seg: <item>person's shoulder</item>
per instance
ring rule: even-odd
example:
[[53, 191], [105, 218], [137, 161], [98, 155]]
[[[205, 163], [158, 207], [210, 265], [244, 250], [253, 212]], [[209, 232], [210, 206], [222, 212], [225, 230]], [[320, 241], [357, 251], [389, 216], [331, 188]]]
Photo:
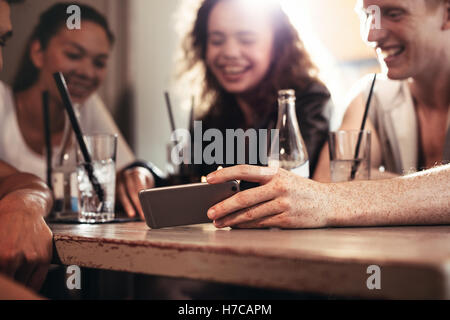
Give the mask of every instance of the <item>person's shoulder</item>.
[[[381, 74], [377, 74], [377, 77], [373, 93], [377, 96], [381, 96], [390, 99], [394, 97], [400, 93], [404, 85], [405, 81], [401, 80], [394, 80], [390, 79], [385, 75]], [[353, 91], [364, 96], [368, 96], [373, 82], [374, 74], [368, 74], [359, 80], [354, 86]]]
[[309, 84], [306, 88], [300, 91], [296, 92], [296, 99], [297, 101], [296, 106], [297, 112], [301, 113], [303, 117], [315, 117], [318, 115], [327, 119], [328, 122], [331, 117], [334, 109], [334, 104], [329, 91], [326, 86], [319, 81], [314, 81]]
[[[403, 97], [406, 81], [402, 80], [393, 80], [382, 74], [377, 74], [377, 79], [373, 91], [373, 98], [378, 108], [389, 109], [396, 105], [395, 102]], [[349, 101], [353, 101], [359, 99], [367, 100], [373, 82], [374, 76], [373, 74], [368, 74], [359, 80], [352, 88], [349, 93], [348, 98]]]
[[1, 81], [0, 82], [0, 109], [2, 112], [3, 113], [6, 109], [12, 102], [12, 90], [10, 86], [5, 83]]

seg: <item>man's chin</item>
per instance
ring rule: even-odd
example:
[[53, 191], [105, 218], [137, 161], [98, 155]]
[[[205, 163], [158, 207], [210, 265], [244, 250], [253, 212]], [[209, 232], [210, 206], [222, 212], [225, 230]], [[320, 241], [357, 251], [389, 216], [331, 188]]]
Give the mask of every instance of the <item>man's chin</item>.
[[388, 69], [385, 73], [390, 80], [405, 80], [411, 77], [411, 75], [407, 72], [396, 69]]

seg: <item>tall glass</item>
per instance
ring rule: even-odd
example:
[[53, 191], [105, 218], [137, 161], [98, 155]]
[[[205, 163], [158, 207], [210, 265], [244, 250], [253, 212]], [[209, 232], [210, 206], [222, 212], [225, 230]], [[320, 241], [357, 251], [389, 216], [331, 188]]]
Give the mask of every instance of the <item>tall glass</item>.
[[[91, 167], [95, 179], [90, 178], [87, 170], [89, 165], [85, 161], [80, 151], [77, 154], [78, 160], [77, 175], [78, 179], [79, 201], [79, 215], [78, 220], [82, 223], [102, 223], [111, 221], [115, 219], [115, 194], [116, 172], [115, 168], [117, 147], [117, 135], [112, 135], [103, 134], [99, 135], [85, 136], [84, 138], [87, 148], [92, 160]], [[98, 193], [93, 184], [93, 180], [97, 182], [103, 192], [103, 201], [99, 198]]]
[[[370, 171], [371, 165], [370, 161], [371, 153], [371, 131], [338, 131], [329, 133], [330, 169], [332, 182], [343, 182], [355, 180], [370, 180]], [[357, 151], [358, 141], [361, 136], [358, 154], [356, 154]]]

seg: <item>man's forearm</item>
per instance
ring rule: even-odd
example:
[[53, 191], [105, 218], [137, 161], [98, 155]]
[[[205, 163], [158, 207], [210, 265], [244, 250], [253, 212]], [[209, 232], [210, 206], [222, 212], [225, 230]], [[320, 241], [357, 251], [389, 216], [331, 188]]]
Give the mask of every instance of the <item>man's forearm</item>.
[[356, 182], [330, 185], [332, 192], [332, 209], [330, 225], [335, 226], [372, 226], [387, 225], [450, 224], [450, 166], [444, 166], [426, 172], [404, 177], [388, 180], [364, 182]]
[[53, 198], [51, 192], [44, 182], [38, 178], [30, 174], [22, 173], [16, 173], [0, 180], [0, 202], [4, 207], [14, 203], [15, 205], [24, 206], [35, 205], [40, 208], [45, 215], [51, 210], [53, 203]]

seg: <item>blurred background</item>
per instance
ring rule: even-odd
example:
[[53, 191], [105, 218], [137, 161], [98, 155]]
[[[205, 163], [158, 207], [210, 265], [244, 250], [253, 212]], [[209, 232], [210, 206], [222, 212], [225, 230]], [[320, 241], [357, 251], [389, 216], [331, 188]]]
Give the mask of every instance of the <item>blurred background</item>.
[[[184, 101], [190, 101], [189, 88], [179, 92], [175, 76], [175, 61], [181, 33], [188, 31], [182, 20], [189, 22], [190, 17], [187, 8], [195, 6], [198, 0], [166, 0], [162, 1], [136, 0], [82, 0], [77, 2], [88, 4], [96, 8], [106, 16], [117, 39], [108, 68], [108, 75], [100, 94], [138, 158], [152, 161], [161, 168], [165, 170], [166, 158], [166, 145], [169, 141], [170, 134], [169, 121], [164, 100], [164, 91], [170, 91], [175, 111], [175, 120], [178, 127], [187, 127], [189, 110], [184, 107]], [[359, 19], [354, 10], [356, 0], [279, 0], [299, 32], [314, 61], [321, 70], [321, 77], [332, 93], [336, 107], [331, 128], [337, 127], [345, 110], [347, 93], [357, 80], [366, 74], [380, 70], [373, 51], [361, 41], [359, 30]], [[0, 74], [0, 80], [10, 84], [14, 76], [26, 42], [42, 11], [61, 0], [28, 0], [23, 3], [14, 6], [12, 10], [12, 19], [14, 26], [14, 36], [5, 49], [5, 61], [4, 72]]]

